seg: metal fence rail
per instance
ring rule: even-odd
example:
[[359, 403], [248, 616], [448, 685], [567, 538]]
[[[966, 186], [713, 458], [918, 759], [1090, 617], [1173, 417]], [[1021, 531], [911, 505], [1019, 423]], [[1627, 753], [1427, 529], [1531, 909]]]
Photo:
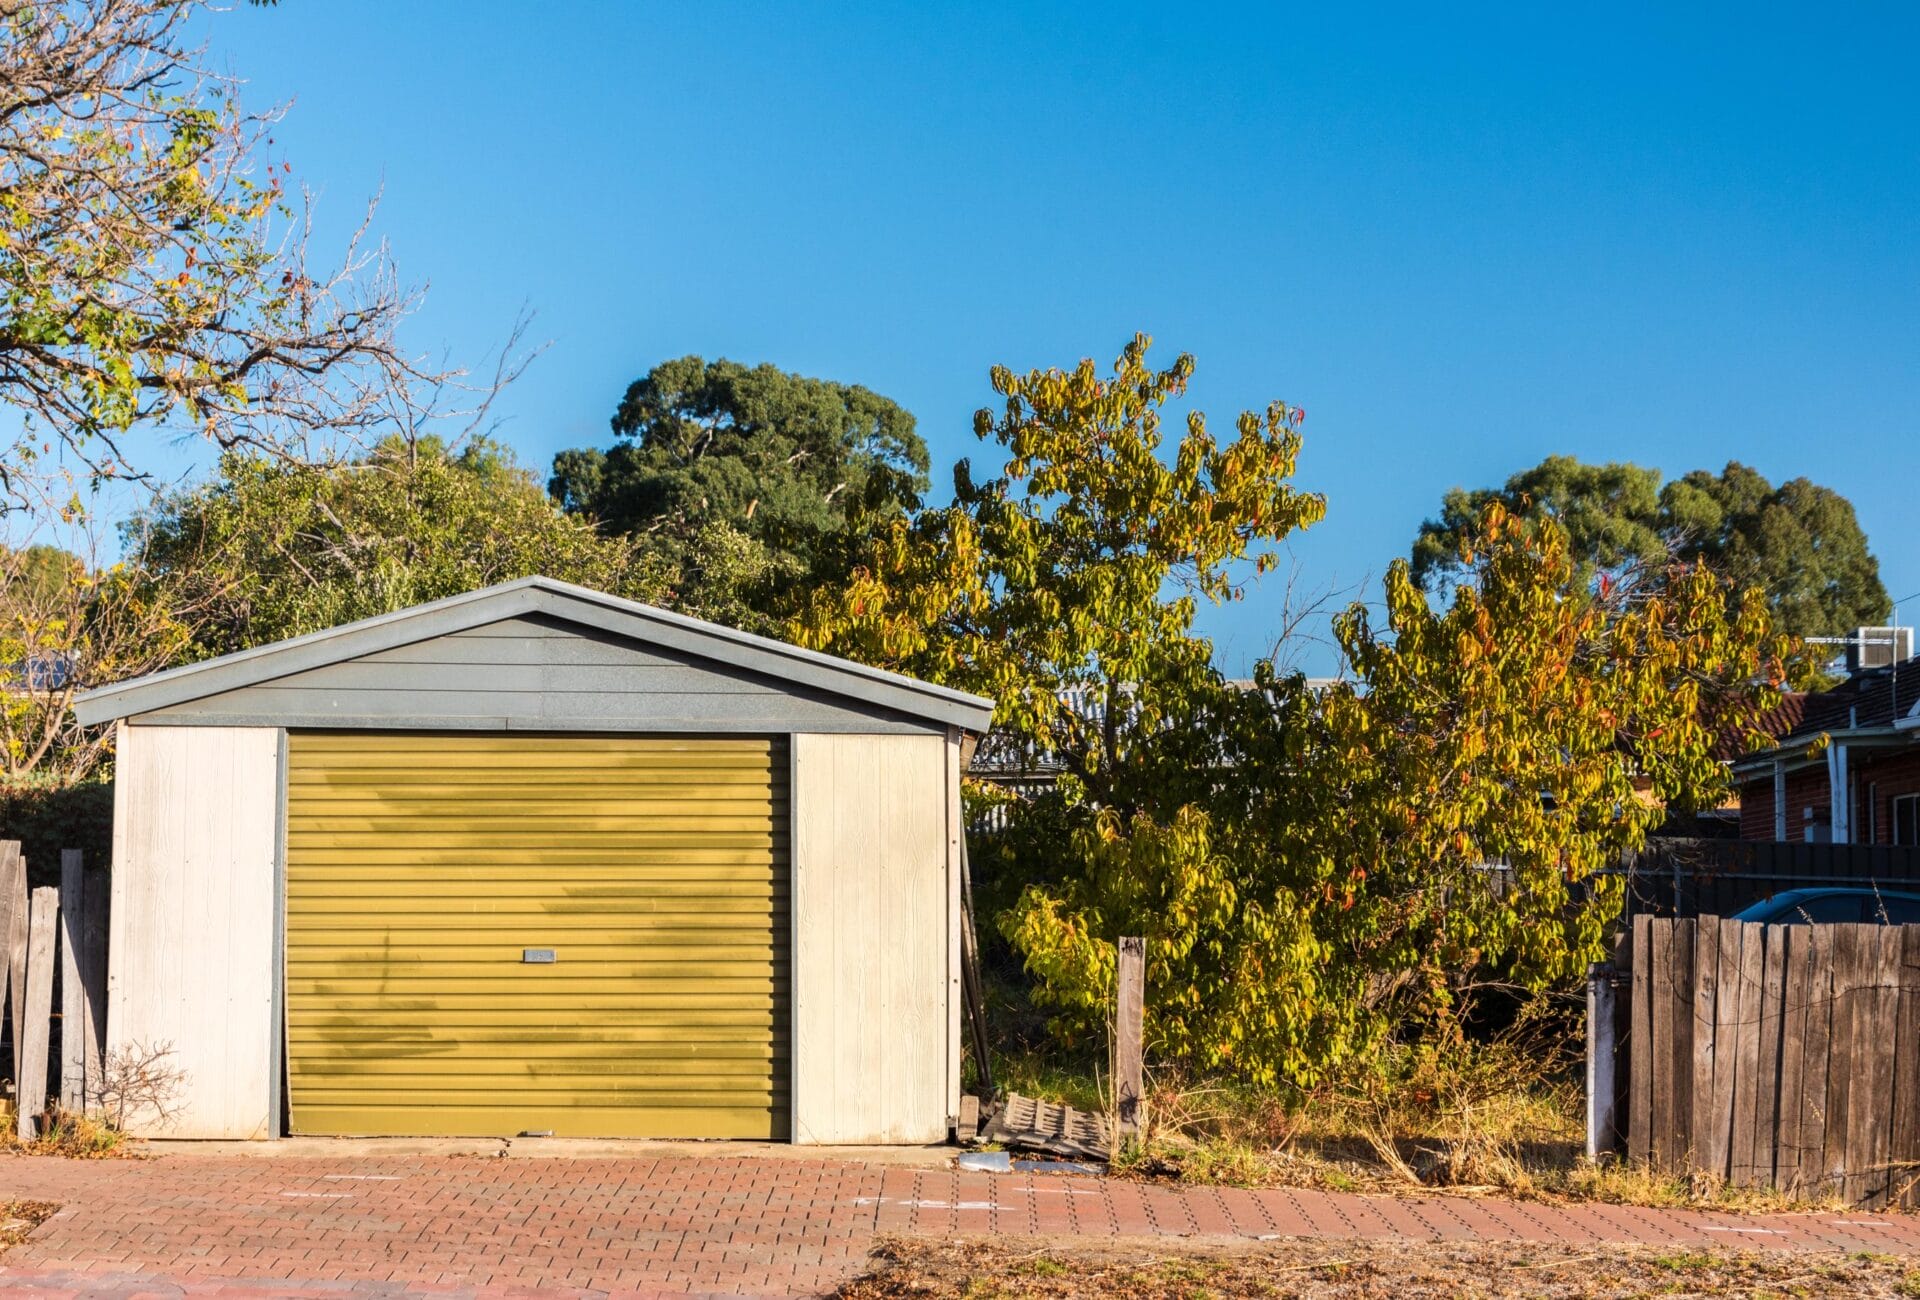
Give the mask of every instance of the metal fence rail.
[[1645, 849], [1602, 874], [1626, 878], [1626, 917], [1645, 915], [1672, 917], [1707, 915], [1728, 916], [1787, 889], [1824, 886], [1871, 888], [1920, 891], [1920, 847], [1659, 838], [1650, 840]]

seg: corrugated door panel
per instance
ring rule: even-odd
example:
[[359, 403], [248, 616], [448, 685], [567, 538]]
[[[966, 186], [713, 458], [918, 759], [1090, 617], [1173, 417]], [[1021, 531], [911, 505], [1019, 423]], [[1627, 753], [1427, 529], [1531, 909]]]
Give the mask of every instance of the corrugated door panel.
[[[787, 765], [782, 741], [299, 731], [289, 735], [286, 974], [291, 1128], [295, 1133], [475, 1136], [545, 1131], [580, 1136], [785, 1138], [788, 1125]], [[553, 950], [551, 964], [525, 962], [526, 950]]]

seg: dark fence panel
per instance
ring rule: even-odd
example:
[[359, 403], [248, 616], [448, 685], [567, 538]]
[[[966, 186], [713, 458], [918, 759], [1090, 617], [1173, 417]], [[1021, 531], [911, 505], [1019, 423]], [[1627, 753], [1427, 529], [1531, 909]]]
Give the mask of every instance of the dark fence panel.
[[1920, 847], [1658, 838], [1614, 870], [1626, 879], [1626, 916], [1681, 917], [1704, 915], [1728, 916], [1785, 890], [1824, 886], [1874, 888], [1920, 892]]

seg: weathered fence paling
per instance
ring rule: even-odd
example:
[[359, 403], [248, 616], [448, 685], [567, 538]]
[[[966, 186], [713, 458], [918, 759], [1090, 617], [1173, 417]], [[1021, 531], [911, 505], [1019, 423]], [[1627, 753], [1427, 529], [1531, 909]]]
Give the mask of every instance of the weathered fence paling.
[[28, 892], [26, 866], [18, 841], [0, 841], [0, 1009], [14, 1049], [0, 1069], [13, 1083], [17, 1129], [27, 1139], [51, 1097], [62, 1109], [78, 1113], [98, 1104], [106, 1076], [105, 1039], [109, 876], [105, 870], [86, 871], [79, 851], [62, 852], [60, 888], [45, 887]]
[[86, 1008], [86, 990], [81, 979], [82, 920], [84, 885], [82, 854], [76, 850], [64, 850], [61, 855], [59, 927], [61, 1032], [60, 1036], [59, 1101], [62, 1108], [75, 1113], [85, 1108], [85, 1034], [76, 1030], [91, 1020]]
[[1628, 1156], [1669, 1174], [1705, 1173], [1738, 1185], [1842, 1196], [1864, 1206], [1920, 1203], [1920, 926], [1761, 926], [1708, 916], [1680, 920], [1639, 915], [1631, 926], [1626, 1145]]
[[1589, 1029], [1586, 1065], [1587, 1131], [1586, 1153], [1589, 1159], [1597, 1159], [1602, 1153], [1614, 1150], [1619, 1124], [1617, 1116], [1618, 1074], [1621, 1063], [1617, 1026], [1616, 969], [1612, 963], [1596, 963], [1588, 969], [1587, 1012]]
[[20, 1072], [16, 1081], [16, 1123], [19, 1138], [32, 1139], [36, 1118], [45, 1108], [49, 1062], [59, 890], [45, 886], [31, 891], [25, 985], [25, 1012], [17, 1033], [22, 1042]]
[[25, 1004], [25, 983], [29, 920], [29, 904], [24, 861], [18, 841], [0, 841], [0, 992], [4, 992], [4, 1011], [12, 1031], [12, 1054], [7, 1073], [9, 1078], [17, 1081], [21, 1076]]
[[86, 1108], [91, 1109], [100, 1105], [105, 1074], [108, 966], [108, 946], [111, 888], [111, 873], [102, 867], [83, 872], [80, 969], [87, 1021], [84, 1036], [84, 1067]]

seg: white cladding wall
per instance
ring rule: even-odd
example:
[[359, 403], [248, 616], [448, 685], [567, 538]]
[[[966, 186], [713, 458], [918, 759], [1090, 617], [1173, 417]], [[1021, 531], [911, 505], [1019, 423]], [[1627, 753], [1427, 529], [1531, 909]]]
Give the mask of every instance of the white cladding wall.
[[276, 899], [279, 733], [272, 727], [130, 726], [119, 727], [116, 769], [108, 1020], [109, 1050], [173, 1048], [168, 1063], [185, 1074], [173, 1122], [161, 1126], [149, 1114], [129, 1117], [134, 1132], [152, 1136], [247, 1139], [273, 1136], [274, 1004], [278, 921]]
[[916, 1143], [942, 1141], [957, 1103], [958, 1067], [957, 756], [952, 741], [939, 736], [795, 735], [792, 743], [793, 1141], [805, 1143]]

